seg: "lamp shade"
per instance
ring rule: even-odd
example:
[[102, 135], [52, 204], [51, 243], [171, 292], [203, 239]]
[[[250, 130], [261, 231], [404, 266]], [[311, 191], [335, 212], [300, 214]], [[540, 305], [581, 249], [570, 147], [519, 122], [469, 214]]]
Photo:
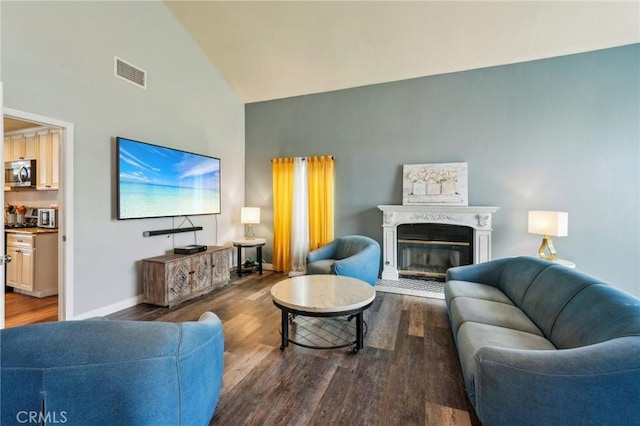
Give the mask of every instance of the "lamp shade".
[[550, 236], [568, 236], [568, 212], [539, 211], [528, 211], [528, 233]]
[[256, 207], [241, 207], [241, 224], [260, 224], [260, 208]]

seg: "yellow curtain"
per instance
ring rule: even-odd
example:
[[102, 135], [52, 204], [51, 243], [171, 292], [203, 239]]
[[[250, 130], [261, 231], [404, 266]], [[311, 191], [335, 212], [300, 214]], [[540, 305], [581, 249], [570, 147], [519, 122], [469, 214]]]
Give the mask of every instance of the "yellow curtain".
[[274, 270], [279, 271], [288, 272], [290, 268], [291, 224], [292, 215], [293, 175], [294, 162], [293, 158], [278, 158], [272, 160], [273, 200], [274, 212], [273, 263]]
[[334, 240], [334, 156], [316, 156], [307, 158], [308, 185], [309, 195], [309, 238], [310, 250], [313, 250]]
[[[307, 166], [308, 210], [310, 251], [315, 249], [334, 240], [334, 156], [328, 156], [306, 157]], [[274, 211], [273, 266], [275, 271], [290, 272], [291, 266], [292, 204], [293, 206], [294, 176], [294, 158], [278, 158], [272, 160], [273, 198]]]

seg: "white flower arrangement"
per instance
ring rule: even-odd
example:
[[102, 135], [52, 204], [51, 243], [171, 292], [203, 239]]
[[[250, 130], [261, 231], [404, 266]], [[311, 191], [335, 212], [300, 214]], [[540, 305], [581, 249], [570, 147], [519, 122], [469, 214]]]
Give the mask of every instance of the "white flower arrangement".
[[433, 164], [409, 164], [403, 166], [403, 205], [468, 205], [467, 163], [435, 163]]
[[406, 177], [414, 183], [421, 182], [433, 183], [454, 182], [458, 182], [458, 171], [452, 167], [438, 169], [430, 167], [422, 167], [411, 170]]

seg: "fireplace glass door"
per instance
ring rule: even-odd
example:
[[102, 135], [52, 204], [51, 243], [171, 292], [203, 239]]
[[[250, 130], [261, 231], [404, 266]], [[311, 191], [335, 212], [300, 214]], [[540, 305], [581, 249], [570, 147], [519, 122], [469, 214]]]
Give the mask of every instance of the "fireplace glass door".
[[406, 224], [398, 226], [398, 271], [401, 276], [416, 278], [444, 279], [448, 268], [456, 266], [472, 264], [473, 255], [473, 229], [467, 226], [421, 223], [419, 224]]

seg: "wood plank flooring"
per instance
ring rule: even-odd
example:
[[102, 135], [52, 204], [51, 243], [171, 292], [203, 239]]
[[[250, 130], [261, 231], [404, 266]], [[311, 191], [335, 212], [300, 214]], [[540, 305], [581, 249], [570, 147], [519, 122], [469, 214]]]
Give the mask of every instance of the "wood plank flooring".
[[38, 298], [8, 291], [5, 295], [5, 327], [8, 328], [22, 325], [54, 321], [58, 321], [58, 296], [56, 295], [43, 298]]
[[365, 313], [368, 330], [364, 349], [355, 355], [346, 349], [316, 350], [290, 345], [284, 352], [280, 351], [280, 312], [272, 303], [269, 291], [272, 285], [286, 277], [279, 273], [266, 272], [261, 276], [254, 274], [235, 280], [227, 286], [208, 295], [173, 308], [164, 308], [143, 304], [109, 315], [113, 319], [160, 321], [183, 321], [196, 320], [202, 312], [210, 310], [222, 319], [225, 335], [225, 362], [222, 393], [210, 425], [480, 425], [467, 398], [456, 352], [449, 326], [444, 301], [378, 292], [375, 302]]

